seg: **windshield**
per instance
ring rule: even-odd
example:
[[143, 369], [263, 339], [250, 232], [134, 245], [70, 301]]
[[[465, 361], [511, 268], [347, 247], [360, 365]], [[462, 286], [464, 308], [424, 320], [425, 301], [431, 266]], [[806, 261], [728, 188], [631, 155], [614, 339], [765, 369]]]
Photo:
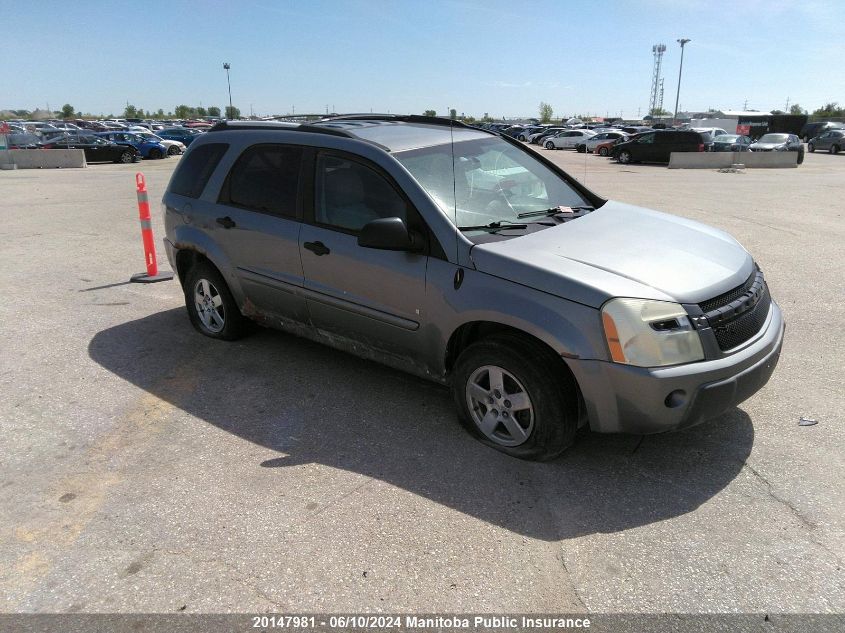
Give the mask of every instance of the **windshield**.
[[760, 138], [758, 142], [763, 143], [781, 143], [786, 142], [788, 138], [788, 134], [766, 134]]
[[[537, 212], [560, 206], [573, 207], [583, 206], [591, 204], [557, 174], [522, 150], [499, 138], [488, 138], [441, 145], [395, 153], [395, 157], [403, 164], [446, 214], [458, 227], [483, 225], [494, 222], [521, 222], [519, 214]], [[454, 146], [454, 171], [452, 148]]]
[[714, 138], [714, 142], [725, 143], [732, 143], [737, 141], [740, 137], [737, 135], [719, 135]]

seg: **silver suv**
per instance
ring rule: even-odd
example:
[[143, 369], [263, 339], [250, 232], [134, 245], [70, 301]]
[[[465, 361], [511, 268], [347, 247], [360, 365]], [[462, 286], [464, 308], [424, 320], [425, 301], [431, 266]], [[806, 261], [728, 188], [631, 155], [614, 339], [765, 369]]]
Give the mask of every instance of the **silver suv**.
[[540, 155], [507, 137], [437, 118], [368, 115], [343, 117], [312, 124], [222, 123], [193, 142], [175, 172], [164, 197], [167, 254], [183, 285], [189, 318], [199, 333], [228, 341], [248, 333], [251, 322], [285, 330], [450, 386], [461, 422], [483, 442], [514, 457], [551, 459], [571, 444], [580, 425], [601, 432], [652, 433], [687, 427], [715, 416], [749, 397], [767, 382], [777, 362], [785, 329], [781, 315], [753, 258], [727, 233], [688, 220], [600, 198]]

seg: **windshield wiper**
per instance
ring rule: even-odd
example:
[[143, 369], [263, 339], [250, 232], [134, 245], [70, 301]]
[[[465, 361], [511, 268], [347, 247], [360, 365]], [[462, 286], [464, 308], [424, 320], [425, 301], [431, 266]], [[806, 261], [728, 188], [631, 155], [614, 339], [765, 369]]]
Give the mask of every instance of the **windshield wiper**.
[[527, 228], [527, 224], [521, 223], [512, 223], [506, 220], [498, 221], [491, 222], [485, 225], [471, 226], [459, 226], [458, 229], [462, 231], [471, 230], [486, 230], [493, 231], [505, 229], [523, 229]]
[[576, 211], [590, 211], [594, 210], [594, 207], [589, 205], [582, 205], [578, 206], [560, 206], [538, 211], [534, 211], [517, 214], [517, 218], [523, 218], [545, 216], [552, 216], [560, 214], [566, 215], [570, 212], [567, 210]]

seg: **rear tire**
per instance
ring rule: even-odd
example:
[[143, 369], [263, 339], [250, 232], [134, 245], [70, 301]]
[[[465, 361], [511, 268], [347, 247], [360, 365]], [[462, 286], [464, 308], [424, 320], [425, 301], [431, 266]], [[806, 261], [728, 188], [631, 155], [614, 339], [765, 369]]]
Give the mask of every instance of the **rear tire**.
[[807, 148], [810, 153], [814, 153], [815, 152], [815, 148], [814, 144], [810, 143], [809, 143]]
[[197, 331], [208, 337], [223, 340], [237, 340], [250, 332], [251, 322], [242, 315], [222, 275], [212, 264], [206, 261], [201, 261], [192, 267], [186, 276], [184, 287], [186, 306], [191, 323]]
[[518, 334], [501, 333], [474, 343], [465, 349], [457, 360], [452, 377], [452, 393], [461, 423], [484, 444], [516, 458], [542, 461], [555, 458], [573, 443], [578, 425], [578, 395], [575, 381], [561, 360], [550, 350], [538, 341]]
[[801, 165], [804, 161], [805, 154], [803, 148], [798, 152], [797, 163], [799, 165]]
[[599, 150], [599, 155], [605, 157], [608, 155], [608, 148], [604, 147], [601, 147]]
[[167, 153], [170, 156], [181, 154], [181, 151], [179, 147], [174, 145], [169, 147]]
[[833, 154], [838, 154], [840, 150], [840, 146], [838, 145], [832, 145], [830, 149], [830, 152]]

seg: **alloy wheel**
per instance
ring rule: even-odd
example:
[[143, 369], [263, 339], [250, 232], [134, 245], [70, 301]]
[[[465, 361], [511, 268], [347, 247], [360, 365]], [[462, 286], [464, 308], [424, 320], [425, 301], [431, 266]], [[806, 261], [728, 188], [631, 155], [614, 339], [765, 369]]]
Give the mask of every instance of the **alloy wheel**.
[[211, 282], [203, 278], [197, 281], [194, 287], [194, 301], [197, 315], [205, 328], [212, 333], [218, 333], [222, 331], [225, 325], [225, 312], [222, 299], [218, 290]]
[[527, 441], [534, 429], [534, 409], [529, 395], [520, 381], [512, 374], [503, 368], [493, 365], [478, 367], [470, 376], [466, 384], [466, 401], [473, 421], [484, 436], [502, 446], [512, 447], [521, 445]]

